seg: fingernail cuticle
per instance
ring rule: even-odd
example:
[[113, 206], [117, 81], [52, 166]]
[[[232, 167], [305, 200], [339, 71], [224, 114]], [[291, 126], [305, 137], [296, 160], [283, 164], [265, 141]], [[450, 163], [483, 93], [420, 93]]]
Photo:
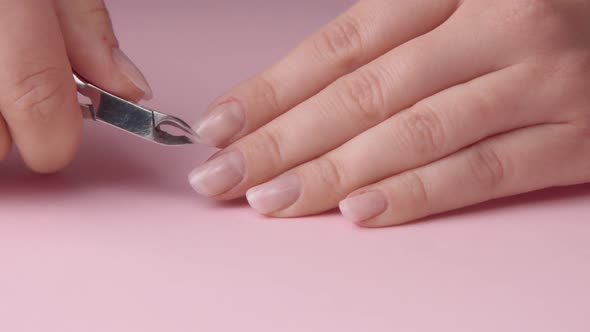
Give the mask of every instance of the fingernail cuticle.
[[229, 141], [242, 130], [245, 122], [245, 117], [241, 103], [233, 100], [219, 105], [214, 108], [203, 118], [196, 123], [193, 127], [203, 143], [213, 146], [218, 146]]
[[243, 157], [240, 152], [235, 151], [223, 154], [214, 159], [207, 162], [190, 173], [189, 177], [189, 181], [191, 185], [196, 192], [209, 197], [220, 195], [230, 190], [240, 183], [243, 179], [245, 169]]
[[352, 196], [340, 202], [339, 207], [343, 216], [353, 222], [361, 222], [378, 216], [387, 210], [388, 203], [386, 197], [381, 192], [375, 191], [370, 191], [358, 195]]
[[144, 93], [143, 99], [148, 100], [153, 97], [153, 93], [151, 88], [147, 80], [143, 74], [139, 69], [121, 49], [117, 48], [113, 48], [112, 53], [113, 59], [116, 64], [121, 72], [140, 90]]
[[301, 193], [301, 181], [298, 175], [292, 174], [293, 175], [282, 176], [262, 185], [253, 188], [248, 191], [246, 195], [250, 206], [258, 212], [262, 214], [268, 214], [282, 210], [287, 208], [294, 204], [299, 198]]

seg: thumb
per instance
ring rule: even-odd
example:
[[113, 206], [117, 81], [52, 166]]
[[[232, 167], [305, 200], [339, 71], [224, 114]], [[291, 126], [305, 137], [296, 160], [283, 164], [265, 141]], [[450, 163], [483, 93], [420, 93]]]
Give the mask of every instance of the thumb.
[[113, 29], [107, 8], [103, 0], [57, 0], [56, 3], [62, 31], [71, 65], [76, 72], [93, 83], [110, 92], [121, 97], [135, 101], [142, 99], [151, 99], [152, 91], [143, 74], [121, 50]]

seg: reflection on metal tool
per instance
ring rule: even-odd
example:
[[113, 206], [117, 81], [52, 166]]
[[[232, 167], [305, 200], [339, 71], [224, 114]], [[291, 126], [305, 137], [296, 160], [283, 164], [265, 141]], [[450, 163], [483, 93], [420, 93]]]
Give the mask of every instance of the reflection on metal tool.
[[[159, 144], [173, 146], [193, 144], [197, 136], [190, 126], [179, 118], [148, 109], [118, 97], [103, 90], [87, 82], [74, 73], [74, 78], [79, 93], [89, 98], [92, 104], [80, 104], [85, 118], [108, 124], [124, 131]], [[162, 129], [162, 126], [168, 126], [176, 128], [186, 135], [177, 136], [169, 133]]]

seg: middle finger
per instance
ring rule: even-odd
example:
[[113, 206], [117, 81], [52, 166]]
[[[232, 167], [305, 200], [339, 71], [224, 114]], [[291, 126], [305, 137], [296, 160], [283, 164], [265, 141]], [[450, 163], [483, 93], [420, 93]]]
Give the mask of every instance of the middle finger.
[[223, 199], [232, 199], [243, 195], [248, 188], [266, 181], [296, 166], [334, 149], [360, 133], [421, 100], [445, 89], [507, 66], [498, 60], [498, 47], [492, 47], [481, 34], [475, 39], [471, 31], [464, 29], [464, 22], [448, 22], [440, 27], [393, 50], [364, 67], [338, 80], [314, 97], [304, 102], [290, 111], [232, 145], [213, 160], [198, 168], [190, 176], [190, 181], [196, 191], [207, 196]]
[[[302, 165], [289, 172], [289, 176], [282, 176], [266, 184], [250, 189], [247, 194], [250, 204], [260, 213], [281, 216], [307, 215], [321, 212], [335, 207], [342, 198], [353, 191], [399, 173], [428, 164], [493, 135], [519, 128], [527, 127], [551, 121], [548, 111], [555, 109], [544, 99], [539, 101], [538, 92], [544, 88], [538, 79], [538, 71], [532, 70], [531, 65], [516, 65], [446, 90], [420, 102], [356, 137], [342, 146], [317, 159]], [[528, 86], [526, 91], [519, 90], [518, 86]], [[280, 193], [275, 189], [281, 187]]]
[[395, 47], [400, 45], [435, 28], [451, 16], [457, 5], [458, 0], [440, 0], [434, 2], [430, 0], [362, 0], [335, 20], [304, 41], [277, 64], [260, 74], [242, 83], [215, 101], [211, 110], [194, 127], [202, 142], [219, 147], [224, 147], [249, 134], [296, 105], [316, 94], [339, 77], [348, 74]]

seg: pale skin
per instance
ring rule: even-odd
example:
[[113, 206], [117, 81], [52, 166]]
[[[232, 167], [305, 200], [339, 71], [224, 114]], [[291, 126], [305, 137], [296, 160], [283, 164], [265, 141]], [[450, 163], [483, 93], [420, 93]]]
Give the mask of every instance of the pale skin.
[[194, 127], [204, 141], [224, 149], [190, 175], [191, 184], [199, 193], [221, 200], [233, 199], [246, 195], [251, 206], [262, 214], [275, 217], [292, 217], [312, 215], [339, 207], [344, 216], [366, 228], [396, 225], [497, 198], [549, 187], [590, 182], [590, 2], [586, 0], [363, 0], [296, 48], [281, 61], [255, 77], [237, 86], [213, 103], [209, 114]]
[[[223, 201], [246, 196], [251, 206], [262, 214], [274, 217], [297, 217], [317, 214], [339, 207], [345, 217], [363, 227], [379, 227], [396, 225], [493, 199], [544, 188], [590, 182], [590, 2], [583, 0], [363, 0], [306, 40], [275, 65], [230, 90], [211, 104], [210, 110], [194, 126], [202, 142], [222, 149], [188, 176], [196, 192]], [[54, 172], [70, 162], [78, 144], [81, 118], [75, 100], [75, 87], [70, 79], [72, 68], [97, 85], [135, 101], [152, 93], [140, 72], [128, 62], [122, 62], [104, 5], [100, 0], [0, 0], [0, 31], [11, 31], [0, 38], [0, 101], [0, 147], [4, 157], [13, 139], [30, 168], [40, 172]]]
[[79, 145], [82, 123], [82, 116], [77, 100], [76, 90], [72, 76], [73, 70], [89, 80], [119, 95], [132, 100], [151, 97], [151, 89], [141, 73], [121, 50], [113, 31], [107, 10], [102, 0], [0, 0], [0, 118], [0, 160], [5, 158], [14, 142], [28, 167], [37, 172], [50, 173], [60, 170], [71, 161]]

